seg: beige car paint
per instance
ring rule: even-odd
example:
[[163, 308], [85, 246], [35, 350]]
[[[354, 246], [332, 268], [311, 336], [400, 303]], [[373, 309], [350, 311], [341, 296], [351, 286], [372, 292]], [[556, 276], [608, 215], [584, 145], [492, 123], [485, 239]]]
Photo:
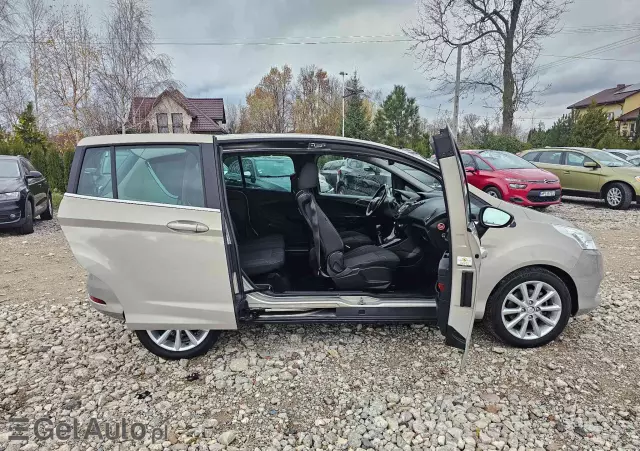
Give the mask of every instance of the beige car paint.
[[[62, 202], [58, 217], [64, 233], [77, 260], [91, 276], [89, 280], [89, 294], [104, 300], [108, 305], [99, 309], [115, 312], [123, 309], [127, 326], [132, 329], [237, 329], [222, 231], [220, 210], [202, 208], [97, 198], [66, 193]], [[201, 233], [182, 233], [171, 230], [166, 225], [176, 220], [196, 222], [207, 225], [208, 231]]]
[[[66, 193], [60, 207], [59, 220], [76, 258], [89, 273], [88, 284], [89, 294], [105, 300], [108, 306], [91, 304], [99, 310], [118, 317], [124, 313], [128, 327], [134, 329], [233, 329], [237, 328], [221, 229], [221, 213], [211, 209], [85, 197]], [[596, 250], [583, 250], [575, 240], [558, 232], [552, 224], [568, 225], [566, 221], [493, 198], [470, 186], [471, 192], [491, 205], [509, 212], [514, 216], [516, 227], [489, 230], [481, 240], [487, 254], [477, 278], [475, 312], [476, 319], [482, 318], [487, 300], [495, 287], [506, 275], [524, 266], [544, 265], [568, 276], [574, 283], [578, 296], [574, 310], [579, 314], [595, 308], [599, 304], [598, 288], [603, 276], [602, 255]], [[204, 135], [145, 134], [104, 136], [83, 139], [79, 145], [86, 146], [144, 143], [210, 143], [214, 138]], [[253, 293], [246, 296], [250, 307], [263, 307], [266, 301], [275, 310], [301, 309], [295, 299], [320, 306], [351, 306], [354, 299], [333, 295], [291, 297], [287, 300], [262, 293]], [[191, 220], [207, 225], [209, 232], [189, 235], [169, 230], [165, 225], [176, 220]], [[347, 138], [318, 136], [319, 140], [357, 144], [366, 142]], [[367, 305], [382, 306], [389, 304], [383, 299], [367, 294]], [[218, 138], [221, 143], [254, 135], [226, 135]], [[124, 226], [115, 223], [114, 218], [128, 218]], [[416, 304], [433, 304], [433, 300], [415, 300]], [[314, 135], [303, 135], [304, 139], [313, 139]], [[401, 150], [379, 145], [397, 152]], [[250, 284], [244, 280], [245, 290]], [[266, 135], [272, 139], [277, 135]]]

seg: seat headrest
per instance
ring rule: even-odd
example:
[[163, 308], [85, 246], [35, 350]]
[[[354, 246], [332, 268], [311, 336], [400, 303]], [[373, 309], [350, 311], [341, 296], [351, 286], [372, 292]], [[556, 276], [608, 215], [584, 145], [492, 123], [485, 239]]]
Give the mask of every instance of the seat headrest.
[[298, 188], [299, 190], [316, 188], [318, 185], [318, 169], [316, 164], [312, 162], [306, 162], [302, 168], [298, 177]]

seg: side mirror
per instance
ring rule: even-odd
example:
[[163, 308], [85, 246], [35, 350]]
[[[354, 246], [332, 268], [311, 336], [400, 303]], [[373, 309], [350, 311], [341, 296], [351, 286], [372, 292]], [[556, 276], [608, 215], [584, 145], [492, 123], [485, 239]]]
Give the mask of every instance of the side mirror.
[[596, 162], [592, 161], [584, 161], [583, 166], [586, 168], [590, 168], [595, 169], [599, 167], [599, 166]]
[[253, 183], [255, 183], [256, 179], [255, 175], [250, 171], [244, 171], [244, 176], [246, 180], [247, 178]]
[[467, 166], [466, 168], [465, 166], [465, 172], [470, 173], [475, 173], [476, 171], [476, 169], [475, 168], [471, 166]]
[[484, 228], [503, 228], [508, 226], [512, 223], [514, 219], [512, 215], [502, 210], [489, 206], [485, 206], [480, 210], [479, 217], [479, 225]]
[[365, 166], [364, 169], [367, 172], [371, 172], [375, 173], [376, 171], [373, 167], [369, 166]]
[[25, 176], [28, 178], [40, 178], [43, 176], [41, 172], [37, 171], [31, 171]]

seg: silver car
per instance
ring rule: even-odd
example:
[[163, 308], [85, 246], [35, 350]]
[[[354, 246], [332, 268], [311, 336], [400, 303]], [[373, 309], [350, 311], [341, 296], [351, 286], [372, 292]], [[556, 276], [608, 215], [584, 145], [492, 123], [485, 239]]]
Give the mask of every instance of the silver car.
[[[590, 235], [557, 218], [497, 200], [467, 185], [458, 147], [447, 129], [432, 138], [438, 166], [413, 152], [364, 141], [327, 136], [301, 135], [226, 135], [150, 134], [89, 137], [78, 142], [67, 189], [59, 211], [59, 221], [77, 261], [88, 271], [89, 303], [98, 311], [122, 319], [149, 351], [168, 359], [189, 358], [207, 352], [223, 330], [235, 330], [241, 322], [267, 323], [418, 322], [437, 324], [448, 344], [463, 350], [469, 346], [474, 320], [483, 320], [494, 336], [513, 346], [534, 347], [550, 342], [564, 330], [570, 316], [588, 312], [599, 304], [598, 289], [603, 276], [602, 257]], [[318, 170], [325, 161], [344, 158], [358, 159], [389, 175], [372, 196], [323, 192]], [[277, 155], [278, 164], [263, 165], [257, 178], [251, 160]]]

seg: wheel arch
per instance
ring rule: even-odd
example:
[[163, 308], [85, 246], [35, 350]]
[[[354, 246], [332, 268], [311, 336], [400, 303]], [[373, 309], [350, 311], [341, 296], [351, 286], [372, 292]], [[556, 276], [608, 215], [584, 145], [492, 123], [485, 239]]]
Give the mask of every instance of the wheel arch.
[[503, 200], [506, 196], [506, 192], [505, 189], [498, 184], [493, 181], [489, 181], [481, 190], [486, 192], [487, 189], [492, 188], [496, 189], [500, 192], [503, 197]]
[[610, 180], [605, 183], [600, 190], [600, 195], [601, 199], [605, 199], [606, 195], [606, 192], [612, 184], [617, 183], [625, 185], [631, 190], [632, 194], [636, 193], [635, 192], [633, 186], [627, 182], [622, 180], [617, 180], [613, 179], [615, 180]]
[[[520, 267], [506, 274], [495, 284], [488, 297], [487, 302], [493, 296], [500, 285], [502, 281], [514, 273], [526, 269], [541, 268], [550, 271], [562, 280], [568, 288], [571, 298], [571, 315], [574, 316], [577, 312], [579, 307], [577, 286], [569, 274], [562, 269], [552, 265], [544, 264], [533, 264]], [[486, 315], [487, 309], [486, 307], [483, 316]]]

